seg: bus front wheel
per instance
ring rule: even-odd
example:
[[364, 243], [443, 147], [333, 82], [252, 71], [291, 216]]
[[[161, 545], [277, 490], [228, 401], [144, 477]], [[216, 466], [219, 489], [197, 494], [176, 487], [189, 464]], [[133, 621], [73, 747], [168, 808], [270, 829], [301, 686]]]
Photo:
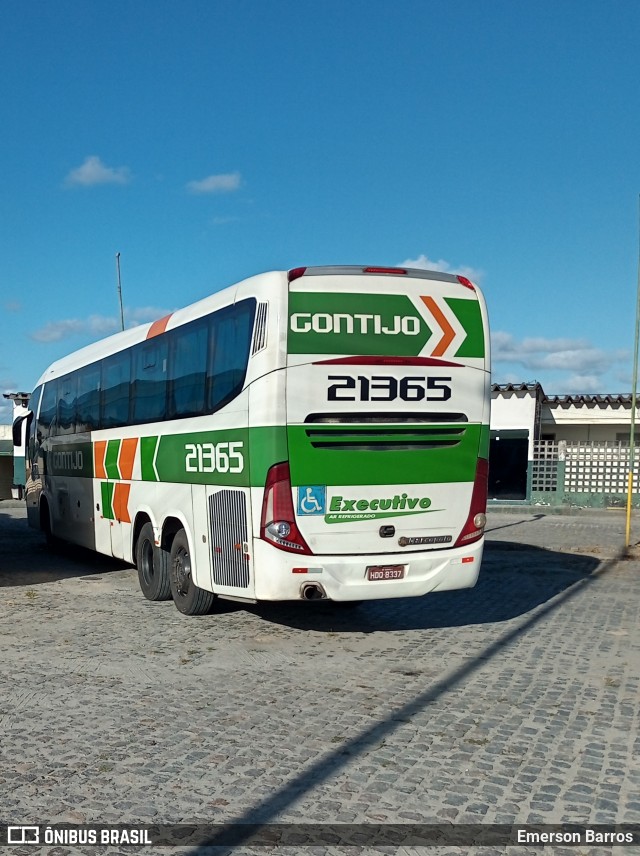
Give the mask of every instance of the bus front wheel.
[[40, 506], [40, 528], [44, 534], [46, 545], [49, 549], [57, 549], [61, 544], [61, 540], [54, 535], [51, 520], [48, 502], [44, 499], [43, 499]]
[[156, 545], [152, 523], [146, 522], [141, 530], [135, 547], [135, 563], [138, 570], [139, 586], [145, 598], [151, 601], [161, 601], [168, 600], [171, 596], [171, 592], [167, 558], [167, 554]]
[[188, 540], [184, 529], [180, 529], [176, 534], [172, 542], [169, 561], [169, 572], [171, 592], [175, 605], [180, 612], [186, 615], [203, 615], [210, 611], [214, 598], [214, 594], [196, 586], [192, 577], [192, 565]]

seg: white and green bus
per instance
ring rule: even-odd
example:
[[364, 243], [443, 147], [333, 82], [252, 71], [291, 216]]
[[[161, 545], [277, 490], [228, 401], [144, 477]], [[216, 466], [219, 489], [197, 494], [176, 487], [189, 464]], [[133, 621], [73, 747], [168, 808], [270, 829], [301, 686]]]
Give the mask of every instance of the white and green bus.
[[326, 266], [259, 274], [156, 321], [113, 335], [52, 364], [42, 375], [31, 398], [28, 419], [26, 504], [30, 524], [43, 530], [49, 540], [66, 540], [137, 565], [141, 590], [149, 600], [172, 599], [183, 614], [208, 612], [215, 596], [248, 602], [327, 599], [339, 602], [414, 596], [475, 585], [484, 543], [489, 437], [490, 377], [487, 314], [481, 291], [464, 277], [413, 269]]

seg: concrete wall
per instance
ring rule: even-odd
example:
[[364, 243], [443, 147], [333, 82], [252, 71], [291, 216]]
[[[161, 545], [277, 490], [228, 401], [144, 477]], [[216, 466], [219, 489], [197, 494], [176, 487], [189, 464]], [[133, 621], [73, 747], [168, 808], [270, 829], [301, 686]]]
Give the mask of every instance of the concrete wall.
[[556, 441], [565, 440], [570, 442], [615, 441], [619, 439], [617, 434], [624, 434], [627, 439], [629, 435], [629, 424], [620, 423], [604, 424], [559, 424], [542, 422], [541, 435], [554, 434]]
[[533, 456], [533, 445], [536, 417], [536, 395], [534, 390], [515, 390], [511, 391], [501, 391], [499, 395], [492, 397], [490, 428], [493, 435], [502, 431], [526, 431], [529, 443], [528, 459], [531, 460]]
[[601, 401], [585, 403], [544, 402], [541, 412], [541, 434], [555, 434], [555, 440], [582, 441], [616, 441], [621, 433], [629, 434], [631, 415], [630, 403]]

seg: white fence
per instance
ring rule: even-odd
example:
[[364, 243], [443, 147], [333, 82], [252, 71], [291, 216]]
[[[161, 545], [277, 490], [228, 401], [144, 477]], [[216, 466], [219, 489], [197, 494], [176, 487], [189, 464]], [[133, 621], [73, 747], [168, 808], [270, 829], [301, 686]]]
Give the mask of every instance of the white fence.
[[[630, 464], [630, 447], [628, 443], [612, 441], [600, 442], [536, 441], [534, 445], [534, 456], [531, 465], [531, 493], [591, 494], [626, 494], [628, 489], [628, 476]], [[638, 492], [640, 485], [640, 447], [635, 446], [633, 491]]]

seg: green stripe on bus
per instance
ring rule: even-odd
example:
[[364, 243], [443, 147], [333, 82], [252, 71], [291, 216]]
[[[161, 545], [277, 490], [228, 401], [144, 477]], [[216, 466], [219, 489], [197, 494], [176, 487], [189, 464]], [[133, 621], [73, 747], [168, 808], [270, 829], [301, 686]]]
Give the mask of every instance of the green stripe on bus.
[[288, 451], [287, 434], [285, 426], [271, 426], [267, 427], [257, 427], [249, 430], [250, 455], [250, 482], [252, 486], [260, 487], [265, 485], [268, 470], [273, 464], [282, 462], [287, 460], [289, 456]]
[[144, 481], [203, 484], [243, 487], [253, 486], [264, 486], [268, 469], [275, 463], [286, 461], [288, 456], [286, 429], [282, 426], [264, 426], [250, 429], [244, 428], [166, 435], [159, 437], [142, 437], [140, 441], [141, 475]]
[[[313, 441], [330, 444], [323, 447], [314, 447], [308, 434], [309, 426], [265, 426], [248, 429], [244, 428], [144, 437], [140, 441], [142, 480], [167, 483], [186, 483], [241, 487], [264, 486], [268, 470], [273, 464], [289, 460], [293, 484], [361, 485], [376, 484], [420, 484], [473, 481], [478, 455], [488, 456], [489, 430], [487, 425], [454, 423], [450, 425], [438, 425], [428, 438], [436, 448], [389, 449], [399, 439], [395, 434], [362, 435], [362, 426], [340, 426], [341, 437], [335, 437], [335, 426], [327, 426], [320, 437], [317, 426]], [[403, 437], [407, 445], [425, 442], [425, 436], [417, 425], [414, 432]], [[464, 429], [462, 437], [449, 432]], [[436, 445], [455, 440], [455, 446]], [[348, 448], [352, 444], [373, 448]], [[330, 448], [333, 441], [342, 447]]]
[[479, 448], [478, 456], [482, 458], [489, 459], [490, 439], [490, 429], [489, 425], [482, 425], [481, 430]]
[[220, 431], [210, 431], [187, 434], [162, 435], [159, 440], [155, 466], [160, 482], [211, 484], [240, 487], [249, 485], [248, 448], [248, 429], [229, 429]]
[[445, 302], [453, 312], [461, 325], [465, 330], [467, 335], [454, 355], [459, 358], [483, 358], [485, 354], [485, 337], [480, 306], [477, 300], [472, 300], [456, 298], [445, 298]]
[[50, 476], [93, 477], [93, 445], [89, 442], [65, 442], [64, 444], [56, 445], [55, 449], [48, 448], [47, 453], [47, 466]]
[[406, 295], [374, 294], [291, 292], [289, 296], [289, 317], [288, 352], [292, 354], [340, 354], [416, 356], [421, 352], [432, 332], [411, 299]]
[[[463, 437], [456, 445], [417, 449], [404, 449], [374, 448], [375, 441], [358, 438], [358, 428], [344, 427], [344, 442], [334, 448], [313, 446], [307, 433], [309, 426], [288, 426], [291, 481], [295, 486], [312, 484], [341, 485], [424, 484], [455, 482], [470, 482], [474, 480], [483, 426], [478, 424], [465, 424]], [[371, 445], [370, 449], [348, 449], [350, 443]], [[444, 440], [443, 428], [460, 429], [461, 425], [457, 423], [450, 426], [437, 426]], [[314, 442], [318, 442], [318, 437], [314, 436]]]
[[119, 480], [120, 476], [118, 468], [118, 457], [121, 440], [109, 440], [107, 446], [105, 458], [105, 468], [107, 476], [110, 479]]
[[157, 481], [157, 477], [154, 469], [153, 464], [158, 438], [157, 436], [150, 436], [148, 437], [141, 437], [140, 443], [141, 478], [145, 481]]
[[113, 495], [115, 486], [113, 482], [103, 482], [100, 483], [102, 504], [102, 516], [107, 519], [114, 520], [113, 503]]

